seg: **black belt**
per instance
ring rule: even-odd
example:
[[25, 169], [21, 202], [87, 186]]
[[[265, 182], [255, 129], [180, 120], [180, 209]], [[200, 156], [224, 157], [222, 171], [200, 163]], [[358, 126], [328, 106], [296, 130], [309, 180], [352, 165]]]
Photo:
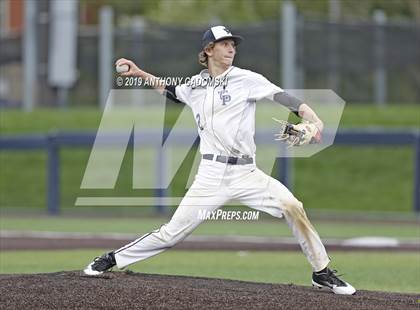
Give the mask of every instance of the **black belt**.
[[217, 156], [212, 154], [205, 154], [201, 157], [204, 159], [209, 160], [213, 160], [214, 158], [214, 156], [216, 156], [216, 159], [215, 160], [222, 163], [226, 163], [234, 165], [241, 165], [252, 164], [253, 162], [253, 158], [248, 156], [244, 156], [240, 158], [236, 157], [230, 157], [221, 155], [217, 155]]

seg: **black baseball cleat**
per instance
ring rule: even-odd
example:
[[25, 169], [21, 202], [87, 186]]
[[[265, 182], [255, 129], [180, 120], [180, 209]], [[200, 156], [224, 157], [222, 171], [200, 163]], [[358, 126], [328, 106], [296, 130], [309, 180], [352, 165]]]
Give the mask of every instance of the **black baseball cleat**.
[[336, 294], [347, 295], [352, 295], [356, 293], [356, 289], [348, 283], [338, 278], [336, 274], [337, 270], [330, 270], [328, 267], [318, 272], [314, 272], [312, 275], [312, 285], [319, 288], [327, 288]]
[[83, 270], [84, 274], [92, 276], [96, 275], [100, 275], [111, 268], [116, 265], [115, 257], [113, 252], [108, 252], [110, 253], [106, 253], [99, 257], [97, 257]]

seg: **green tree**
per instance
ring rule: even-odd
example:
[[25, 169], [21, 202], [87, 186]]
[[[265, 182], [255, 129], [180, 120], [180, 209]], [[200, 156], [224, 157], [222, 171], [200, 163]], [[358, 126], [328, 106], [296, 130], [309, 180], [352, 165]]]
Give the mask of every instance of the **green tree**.
[[[236, 24], [253, 23], [278, 18], [281, 8], [282, 0], [82, 0], [80, 4], [98, 8], [103, 5], [109, 5], [113, 7], [117, 17], [123, 16], [141, 15], [146, 19], [164, 24], [185, 25], [206, 25], [210, 23], [223, 23]], [[402, 18], [420, 21], [420, 0], [340, 0], [342, 18], [370, 18], [374, 10], [379, 9], [384, 10], [389, 19]], [[301, 15], [322, 18], [328, 18], [329, 0], [293, 0], [298, 10]]]

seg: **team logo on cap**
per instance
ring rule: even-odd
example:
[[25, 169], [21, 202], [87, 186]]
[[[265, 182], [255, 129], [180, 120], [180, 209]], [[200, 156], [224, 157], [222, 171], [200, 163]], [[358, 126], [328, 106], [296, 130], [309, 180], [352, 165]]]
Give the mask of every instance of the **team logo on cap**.
[[231, 35], [232, 34], [230, 30], [229, 30], [225, 27], [223, 27], [223, 29], [227, 34]]
[[213, 34], [215, 39], [217, 40], [221, 38], [230, 37], [232, 37], [232, 35], [231, 31], [224, 26], [214, 26], [216, 27], [212, 27], [211, 30]]

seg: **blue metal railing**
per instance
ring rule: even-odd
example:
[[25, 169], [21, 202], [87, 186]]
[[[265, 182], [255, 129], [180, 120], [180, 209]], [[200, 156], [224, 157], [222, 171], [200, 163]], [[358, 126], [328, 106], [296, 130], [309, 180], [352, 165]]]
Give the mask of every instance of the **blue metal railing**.
[[[92, 147], [96, 137], [96, 133], [84, 132], [64, 132], [45, 135], [0, 136], [0, 151], [5, 150], [46, 150], [48, 155], [47, 172], [47, 205], [48, 213], [52, 215], [59, 215], [60, 207], [60, 165], [59, 150], [63, 147]], [[367, 129], [354, 129], [350, 130], [342, 130], [338, 132], [335, 138], [334, 145], [374, 146], [409, 145], [413, 146], [415, 150], [414, 163], [414, 175], [413, 208], [414, 212], [420, 213], [420, 132], [417, 130], [397, 130], [389, 131], [381, 129], [365, 130]], [[290, 186], [291, 164], [291, 158], [285, 157], [281, 157], [279, 164], [279, 178], [282, 183], [289, 187]], [[179, 140], [179, 145], [185, 141], [182, 135], [177, 137], [175, 133], [174, 139]], [[149, 138], [158, 133], [152, 131], [148, 133], [147, 141], [156, 141]], [[269, 137], [271, 138], [271, 134], [267, 134], [263, 132], [258, 132], [256, 136]], [[164, 195], [165, 191], [160, 188], [156, 190], [159, 197]], [[162, 211], [162, 206], [156, 204], [157, 209]], [[161, 153], [159, 158], [163, 158]], [[132, 144], [132, 138], [129, 143]]]

